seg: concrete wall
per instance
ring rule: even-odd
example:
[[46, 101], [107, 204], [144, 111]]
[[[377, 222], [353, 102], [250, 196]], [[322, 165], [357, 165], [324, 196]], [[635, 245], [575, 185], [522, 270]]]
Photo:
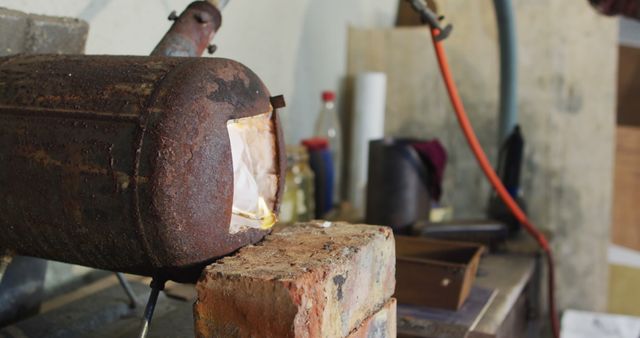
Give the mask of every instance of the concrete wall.
[[520, 108], [530, 143], [525, 160], [524, 190], [530, 197], [530, 212], [536, 222], [554, 232], [553, 246], [557, 255], [560, 306], [605, 311], [607, 302], [607, 251], [611, 221], [616, 94], [617, 47], [617, 20], [599, 16], [583, 0], [557, 1], [549, 0], [533, 2], [522, 0], [517, 2], [521, 29], [519, 33], [522, 61], [518, 69], [522, 75]]

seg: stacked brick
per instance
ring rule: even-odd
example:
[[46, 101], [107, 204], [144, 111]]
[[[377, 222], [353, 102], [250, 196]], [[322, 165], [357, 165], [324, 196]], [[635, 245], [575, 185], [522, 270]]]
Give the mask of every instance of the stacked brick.
[[222, 259], [206, 268], [197, 286], [198, 296], [194, 309], [196, 336], [201, 337], [396, 337], [396, 301], [391, 298], [395, 287], [395, 248], [393, 235], [390, 229], [384, 227], [338, 223], [333, 224], [321, 222], [300, 224], [276, 230], [258, 245], [246, 247], [233, 256]]
[[0, 56], [19, 54], [84, 54], [85, 42], [87, 37], [89, 26], [85, 21], [73, 18], [43, 16], [25, 13], [0, 7]]

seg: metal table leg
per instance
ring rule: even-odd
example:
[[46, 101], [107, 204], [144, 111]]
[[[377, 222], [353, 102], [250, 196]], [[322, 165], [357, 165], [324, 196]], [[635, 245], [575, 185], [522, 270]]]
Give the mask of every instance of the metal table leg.
[[121, 273], [117, 272], [115, 273], [129, 300], [129, 306], [132, 310], [138, 306], [138, 302], [132, 289], [128, 281], [124, 275]]

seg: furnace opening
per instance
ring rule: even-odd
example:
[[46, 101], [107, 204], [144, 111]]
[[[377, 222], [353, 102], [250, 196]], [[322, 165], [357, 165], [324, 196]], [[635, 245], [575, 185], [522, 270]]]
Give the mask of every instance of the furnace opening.
[[229, 231], [233, 234], [250, 229], [270, 229], [276, 222], [275, 208], [277, 191], [278, 188], [276, 134], [271, 112], [250, 117], [232, 120], [227, 123], [228, 132], [230, 139], [233, 165], [234, 179], [233, 209]]

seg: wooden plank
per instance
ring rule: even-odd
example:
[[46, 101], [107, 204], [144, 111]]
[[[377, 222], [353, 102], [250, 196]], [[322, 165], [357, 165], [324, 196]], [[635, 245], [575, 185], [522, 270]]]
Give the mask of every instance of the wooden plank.
[[515, 307], [523, 292], [526, 286], [530, 281], [534, 272], [536, 263], [536, 258], [529, 255], [489, 255], [481, 261], [480, 269], [475, 285], [487, 288], [494, 288], [499, 292], [496, 296], [483, 317], [473, 331], [475, 335], [481, 333], [491, 336], [498, 336], [507, 322], [507, 319]]
[[640, 269], [621, 265], [610, 265], [609, 300], [608, 310], [610, 313], [635, 316], [640, 316], [640, 291]]
[[7, 255], [5, 256], [0, 255], [0, 280], [2, 280], [2, 276], [3, 276], [5, 271], [12, 259], [12, 256]]
[[[42, 304], [40, 312], [43, 314], [57, 309], [95, 294], [111, 287], [119, 283], [115, 275], [114, 274], [97, 281], [89, 285], [80, 288], [74, 291], [49, 300]], [[126, 275], [127, 279], [131, 282], [143, 283], [148, 285], [152, 279], [146, 277], [130, 275]]]
[[165, 287], [164, 291], [167, 296], [176, 299], [186, 301], [196, 301], [197, 297], [197, 293], [194, 284], [183, 284], [172, 282], [168, 282]]
[[617, 120], [619, 125], [634, 126], [640, 127], [640, 100], [637, 95], [640, 91], [640, 48], [624, 46], [619, 46], [618, 87], [618, 97]]
[[[456, 311], [400, 304], [398, 307], [398, 333], [402, 336], [451, 338], [466, 337], [469, 332], [474, 329], [488, 308], [497, 293], [495, 290], [482, 288], [478, 287], [474, 287], [469, 297], [462, 307]], [[425, 287], [425, 292], [429, 292]]]
[[635, 127], [619, 126], [617, 129], [617, 137], [614, 186], [614, 195], [612, 237], [613, 243], [635, 250], [640, 250], [640, 209], [637, 204], [640, 199], [640, 127]]

